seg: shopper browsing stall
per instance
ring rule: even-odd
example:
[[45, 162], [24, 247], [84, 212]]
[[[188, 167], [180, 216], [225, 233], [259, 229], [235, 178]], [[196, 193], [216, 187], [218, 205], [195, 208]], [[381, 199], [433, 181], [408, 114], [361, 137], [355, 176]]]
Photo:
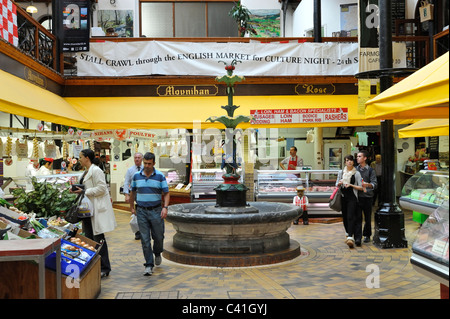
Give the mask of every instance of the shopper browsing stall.
[[95, 157], [94, 152], [90, 149], [85, 149], [80, 152], [79, 162], [86, 170], [79, 183], [84, 185], [85, 190], [78, 188], [75, 193], [85, 192], [85, 196], [87, 196], [92, 203], [93, 209], [93, 216], [89, 218], [83, 218], [82, 223], [83, 231], [87, 237], [97, 242], [104, 241], [99, 253], [101, 257], [101, 276], [104, 277], [108, 276], [111, 270], [107, 244], [104, 233], [112, 231], [117, 227], [115, 216], [105, 178], [103, 171], [97, 166], [93, 164]]
[[[144, 267], [145, 265], [144, 275], [148, 276], [152, 275], [154, 266], [161, 264], [161, 254], [163, 251], [164, 229], [164, 220], [167, 216], [168, 208], [170, 197], [168, 186], [165, 176], [159, 171], [154, 168], [155, 162], [155, 154], [148, 152], [144, 156], [143, 160], [144, 168], [133, 176], [131, 185], [130, 204], [131, 213], [136, 214], [141, 235], [141, 242], [145, 260]], [[161, 203], [161, 196], [162, 194], [165, 202]], [[153, 248], [151, 241], [153, 237]], [[134, 204], [136, 200], [136, 209]]]
[[297, 156], [297, 148], [293, 145], [290, 149], [290, 156], [286, 158], [280, 162], [280, 167], [284, 170], [295, 170], [297, 166], [298, 167], [304, 166], [303, 165], [303, 159]]
[[361, 211], [358, 205], [358, 191], [363, 189], [362, 186], [362, 179], [360, 174], [354, 166], [354, 160], [352, 155], [348, 155], [344, 158], [345, 162], [345, 166], [342, 174], [342, 178], [337, 185], [341, 187], [342, 195], [342, 215], [347, 238], [346, 237], [346, 242], [349, 247], [353, 248], [355, 244], [359, 247], [361, 245], [362, 233], [362, 218]]

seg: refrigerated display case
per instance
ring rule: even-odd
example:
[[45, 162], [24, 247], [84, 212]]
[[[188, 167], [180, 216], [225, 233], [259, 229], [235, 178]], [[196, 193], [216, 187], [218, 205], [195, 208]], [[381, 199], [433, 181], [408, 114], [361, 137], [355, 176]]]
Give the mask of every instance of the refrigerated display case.
[[325, 167], [326, 167], [332, 170], [339, 170], [343, 169], [344, 165], [344, 156], [347, 155], [347, 145], [344, 143], [332, 143], [330, 144], [324, 144], [324, 151]]
[[[222, 184], [224, 181], [222, 177], [225, 172], [221, 169], [192, 169], [192, 177], [191, 200], [192, 202], [205, 201], [215, 201], [216, 197], [216, 193], [214, 189], [220, 184]], [[243, 183], [243, 171], [238, 170], [237, 174], [241, 174], [240, 175], [239, 183]]]
[[444, 285], [448, 288], [449, 284], [449, 244], [448, 240], [449, 234], [449, 203], [447, 199], [433, 212], [420, 228], [412, 247], [412, 255], [410, 260], [412, 265], [415, 270], [435, 280]]
[[296, 194], [296, 188], [301, 185], [305, 188], [305, 194], [308, 198], [309, 202], [308, 211], [308, 215], [341, 215], [341, 212], [332, 211], [329, 207], [329, 199], [335, 187], [337, 181], [340, 175], [341, 170], [335, 169], [333, 170], [256, 170], [257, 174], [255, 188], [255, 196], [257, 201], [264, 201], [292, 203], [293, 198]]
[[403, 188], [399, 202], [402, 208], [407, 209], [424, 214], [429, 215], [435, 211], [443, 202], [449, 199], [449, 175], [448, 171], [439, 171], [421, 170], [408, 179]]

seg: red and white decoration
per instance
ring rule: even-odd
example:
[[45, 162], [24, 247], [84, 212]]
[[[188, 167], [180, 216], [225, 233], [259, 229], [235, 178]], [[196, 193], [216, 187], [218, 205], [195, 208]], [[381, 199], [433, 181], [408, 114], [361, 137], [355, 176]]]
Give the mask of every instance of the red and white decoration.
[[16, 5], [10, 0], [0, 0], [0, 36], [8, 42], [14, 45], [14, 46], [18, 46], [18, 37], [17, 16], [17, 12]]

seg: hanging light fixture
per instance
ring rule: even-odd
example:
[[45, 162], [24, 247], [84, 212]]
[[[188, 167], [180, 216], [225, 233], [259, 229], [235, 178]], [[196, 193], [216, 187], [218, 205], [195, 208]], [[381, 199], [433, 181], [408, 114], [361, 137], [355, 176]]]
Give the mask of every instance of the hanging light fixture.
[[27, 12], [30, 13], [37, 13], [38, 11], [38, 9], [33, 5], [33, 1], [31, 1], [31, 3], [26, 9]]

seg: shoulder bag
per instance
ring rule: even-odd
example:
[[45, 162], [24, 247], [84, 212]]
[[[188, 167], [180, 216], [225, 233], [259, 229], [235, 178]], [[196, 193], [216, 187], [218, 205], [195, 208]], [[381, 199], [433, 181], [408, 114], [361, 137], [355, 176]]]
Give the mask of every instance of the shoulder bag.
[[330, 197], [329, 203], [329, 207], [333, 210], [339, 212], [342, 210], [342, 205], [341, 203], [342, 199], [342, 195], [340, 186], [337, 186]]

